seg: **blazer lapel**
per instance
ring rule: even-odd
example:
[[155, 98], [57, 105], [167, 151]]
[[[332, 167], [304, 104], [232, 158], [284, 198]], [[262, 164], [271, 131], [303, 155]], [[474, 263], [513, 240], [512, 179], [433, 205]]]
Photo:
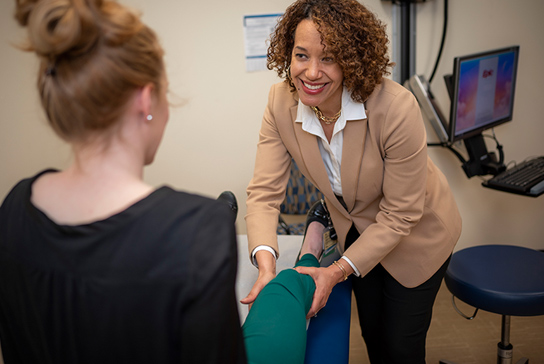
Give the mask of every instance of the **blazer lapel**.
[[[295, 105], [291, 110], [294, 125], [295, 133], [300, 149], [305, 168], [309, 174], [308, 178], [317, 186], [321, 186], [320, 191], [326, 194], [334, 194], [330, 185], [325, 167], [320, 153], [316, 136], [307, 132], [302, 129], [302, 123], [295, 122], [297, 112], [297, 108]], [[324, 189], [323, 186], [327, 186]]]
[[358, 187], [360, 173], [367, 129], [367, 118], [360, 120], [352, 120], [347, 122], [344, 132], [341, 167], [341, 174], [343, 197], [349, 212], [353, 209], [355, 202], [356, 194]]

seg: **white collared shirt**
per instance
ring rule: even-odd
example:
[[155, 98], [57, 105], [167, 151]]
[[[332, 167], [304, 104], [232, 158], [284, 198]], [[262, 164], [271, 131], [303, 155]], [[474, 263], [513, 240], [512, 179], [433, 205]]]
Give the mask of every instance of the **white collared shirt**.
[[[366, 119], [366, 114], [364, 104], [356, 102], [351, 98], [351, 93], [344, 86], [342, 96], [342, 105], [341, 114], [334, 127], [330, 144], [326, 137], [320, 122], [312, 109], [299, 100], [297, 111], [297, 116], [295, 122], [302, 123], [302, 129], [307, 132], [318, 137], [318, 144], [323, 161], [333, 190], [336, 195], [342, 196], [341, 175], [341, 166], [343, 142], [343, 134], [347, 121]], [[253, 264], [258, 267], [255, 257], [256, 251], [265, 250], [270, 252], [277, 258], [276, 254], [272, 248], [264, 245], [260, 245], [255, 248], [251, 255]], [[355, 266], [346, 256], [341, 257], [353, 268], [356, 276], [361, 276], [358, 270]]]
[[366, 114], [364, 104], [355, 102], [351, 97], [351, 93], [344, 87], [342, 95], [342, 112], [334, 127], [330, 144], [326, 137], [320, 122], [314, 112], [310, 107], [305, 105], [299, 100], [297, 111], [297, 116], [295, 122], [302, 123], [302, 129], [307, 132], [317, 136], [320, 152], [326, 168], [330, 183], [334, 193], [339, 196], [343, 196], [341, 182], [341, 166], [343, 142], [343, 134], [347, 121], [366, 119]]

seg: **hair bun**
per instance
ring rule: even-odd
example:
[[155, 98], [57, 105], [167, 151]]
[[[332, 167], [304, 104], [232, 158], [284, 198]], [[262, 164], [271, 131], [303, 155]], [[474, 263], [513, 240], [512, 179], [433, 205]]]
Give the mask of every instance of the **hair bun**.
[[15, 18], [21, 26], [26, 26], [28, 22], [28, 18], [30, 14], [30, 13], [38, 0], [16, 0], [16, 5]]
[[23, 49], [36, 52], [40, 58], [37, 87], [48, 121], [56, 133], [64, 140], [86, 142], [93, 132], [105, 132], [119, 121], [126, 111], [126, 105], [133, 97], [134, 91], [152, 83], [158, 93], [164, 86], [164, 75], [163, 51], [153, 30], [141, 21], [139, 14], [113, 0], [17, 0], [16, 18], [21, 25], [28, 27], [29, 44]]
[[99, 35], [98, 22], [94, 17], [99, 15], [96, 10], [100, 8], [102, 0], [87, 1], [83, 0], [18, 0], [17, 6], [16, 17], [20, 24], [28, 27], [28, 33], [31, 49], [41, 56], [53, 60], [61, 55], [69, 55], [76, 56], [88, 50], [97, 42]]

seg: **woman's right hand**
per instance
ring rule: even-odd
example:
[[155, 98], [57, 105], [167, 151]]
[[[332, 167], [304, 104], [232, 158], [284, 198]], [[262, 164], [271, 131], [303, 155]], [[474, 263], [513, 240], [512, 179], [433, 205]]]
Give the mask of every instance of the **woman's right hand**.
[[250, 310], [252, 304], [255, 300], [261, 291], [270, 281], [276, 277], [276, 260], [274, 256], [269, 252], [265, 250], [262, 250], [257, 252], [255, 256], [259, 269], [259, 274], [257, 279], [250, 292], [245, 298], [240, 301], [243, 304], [248, 304]]

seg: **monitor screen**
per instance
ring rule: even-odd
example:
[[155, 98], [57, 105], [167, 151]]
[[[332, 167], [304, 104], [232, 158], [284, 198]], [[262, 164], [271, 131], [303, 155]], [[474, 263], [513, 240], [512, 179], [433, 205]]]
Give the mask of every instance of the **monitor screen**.
[[512, 120], [516, 77], [519, 53], [519, 46], [504, 48], [455, 58], [453, 73], [453, 87], [449, 131], [450, 142], [468, 138], [480, 134], [485, 130], [506, 122]]

